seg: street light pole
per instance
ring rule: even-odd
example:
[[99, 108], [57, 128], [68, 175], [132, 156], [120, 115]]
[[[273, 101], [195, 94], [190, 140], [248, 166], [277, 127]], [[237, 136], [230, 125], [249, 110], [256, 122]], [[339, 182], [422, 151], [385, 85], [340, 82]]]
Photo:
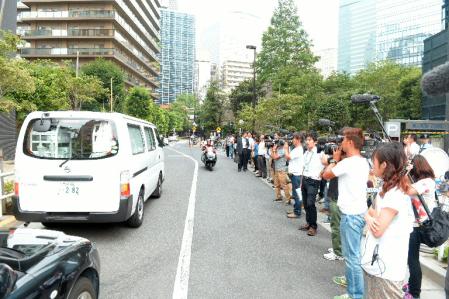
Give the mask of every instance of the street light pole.
[[[253, 94], [252, 103], [253, 113], [255, 112], [256, 100], [256, 59], [256, 46], [251, 45], [247, 45], [245, 48], [254, 50], [253, 69]], [[253, 121], [252, 126], [254, 132], [255, 129], [255, 120], [253, 117]]]

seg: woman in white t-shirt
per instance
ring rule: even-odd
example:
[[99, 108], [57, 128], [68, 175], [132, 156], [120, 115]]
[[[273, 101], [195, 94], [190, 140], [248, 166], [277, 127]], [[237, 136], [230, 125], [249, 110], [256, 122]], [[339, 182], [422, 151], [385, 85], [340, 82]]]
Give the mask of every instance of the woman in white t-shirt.
[[415, 209], [415, 218], [417, 218], [413, 226], [413, 231], [410, 235], [408, 258], [408, 263], [410, 274], [408, 285], [403, 286], [403, 290], [407, 293], [405, 298], [420, 298], [422, 275], [419, 258], [419, 251], [421, 242], [420, 235], [420, 230], [419, 223], [421, 223], [428, 219], [428, 216], [420, 200], [416, 195], [421, 194], [431, 214], [436, 205], [437, 205], [435, 195], [435, 175], [433, 170], [423, 155], [416, 155], [412, 160], [413, 169], [409, 172], [415, 182], [410, 190], [408, 194], [412, 196], [412, 203]]
[[410, 187], [407, 175], [407, 159], [402, 146], [398, 143], [387, 143], [378, 148], [373, 155], [374, 166], [373, 171], [376, 176], [383, 179], [382, 189], [366, 214], [365, 219], [368, 226], [368, 231], [365, 242], [362, 246], [362, 266], [365, 272], [366, 292], [363, 298], [394, 298], [403, 299], [402, 285], [407, 271], [407, 259], [409, 236], [412, 230], [413, 216], [409, 197], [407, 193]]

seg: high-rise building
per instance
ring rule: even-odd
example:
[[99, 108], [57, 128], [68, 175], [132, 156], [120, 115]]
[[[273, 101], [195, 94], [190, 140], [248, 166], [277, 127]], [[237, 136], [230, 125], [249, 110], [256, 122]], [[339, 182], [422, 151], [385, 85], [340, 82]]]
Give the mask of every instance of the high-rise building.
[[420, 65], [424, 49], [423, 40], [441, 30], [441, 0], [416, 0], [412, 1], [402, 0], [340, 0], [339, 29], [338, 70], [353, 74], [366, 67], [369, 63], [388, 59], [404, 65]]
[[251, 80], [253, 77], [253, 71], [252, 64], [248, 62], [242, 61], [236, 61], [228, 60], [223, 63], [221, 73], [222, 84], [223, 90], [227, 93], [229, 93], [235, 88], [242, 82], [246, 80]]
[[211, 79], [211, 62], [208, 60], [202, 59], [204, 60], [196, 60], [195, 63], [195, 77], [194, 92], [196, 96], [200, 101], [204, 101]]
[[317, 69], [319, 69], [324, 78], [325, 78], [329, 77], [332, 73], [333, 72], [337, 70], [337, 49], [335, 48], [330, 48], [326, 49], [318, 50], [314, 51], [315, 55], [320, 57], [320, 59], [315, 65]]
[[175, 101], [177, 96], [184, 93], [193, 93], [194, 89], [195, 55], [195, 20], [193, 15], [170, 10], [161, 9], [161, 65], [160, 88], [160, 99], [159, 103], [163, 105], [169, 104]]
[[441, 21], [441, 12], [442, 0], [417, 0], [413, 1], [405, 0], [376, 0], [376, 18], [377, 22], [376, 31], [376, 61], [389, 59], [403, 65], [410, 65], [421, 66], [422, 57], [424, 50], [424, 39], [425, 39], [442, 30]]
[[340, 0], [339, 19], [338, 59], [338, 71], [343, 71], [353, 74], [366, 67], [367, 64], [374, 61], [376, 45], [376, 11], [375, 0]]
[[268, 25], [264, 24], [262, 18], [247, 12], [239, 11], [233, 11], [223, 15], [219, 20], [205, 31], [201, 41], [202, 47], [210, 50], [211, 61], [221, 65], [224, 61], [231, 60], [253, 62], [253, 51], [246, 49], [246, 45], [255, 45], [259, 50], [263, 31]]
[[22, 0], [18, 7], [17, 22], [18, 26], [17, 33], [27, 42], [27, 46], [21, 49], [21, 56], [28, 59], [50, 59], [58, 61], [69, 60], [75, 61], [78, 55], [81, 65], [98, 57], [103, 57], [114, 62], [123, 70], [126, 75], [125, 83], [129, 86], [142, 86], [148, 88], [152, 93], [153, 97], [157, 100], [156, 88], [158, 87], [157, 78], [159, 74], [158, 54], [160, 49], [158, 44], [160, 40], [159, 11], [160, 5], [158, 0], [130, 1], [118, 0], [90, 1], [66, 0]]

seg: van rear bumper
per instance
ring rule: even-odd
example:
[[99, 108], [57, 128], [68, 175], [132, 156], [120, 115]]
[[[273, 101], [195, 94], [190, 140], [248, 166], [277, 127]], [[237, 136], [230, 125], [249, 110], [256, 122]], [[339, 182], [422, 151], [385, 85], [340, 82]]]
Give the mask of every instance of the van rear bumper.
[[132, 196], [120, 199], [119, 208], [117, 212], [107, 213], [71, 212], [53, 212], [31, 211], [23, 211], [20, 207], [20, 198], [16, 196], [13, 197], [13, 207], [15, 218], [18, 220], [28, 222], [47, 222], [70, 223], [78, 223], [82, 222], [89, 223], [101, 223], [124, 222], [131, 216], [132, 210], [133, 197]]

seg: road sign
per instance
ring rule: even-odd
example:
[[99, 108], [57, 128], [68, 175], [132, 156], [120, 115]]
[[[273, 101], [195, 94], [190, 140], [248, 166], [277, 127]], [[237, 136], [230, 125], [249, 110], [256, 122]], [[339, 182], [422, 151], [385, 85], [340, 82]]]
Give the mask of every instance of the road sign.
[[219, 127], [217, 127], [216, 130], [218, 133], [221, 132], [221, 128]]

